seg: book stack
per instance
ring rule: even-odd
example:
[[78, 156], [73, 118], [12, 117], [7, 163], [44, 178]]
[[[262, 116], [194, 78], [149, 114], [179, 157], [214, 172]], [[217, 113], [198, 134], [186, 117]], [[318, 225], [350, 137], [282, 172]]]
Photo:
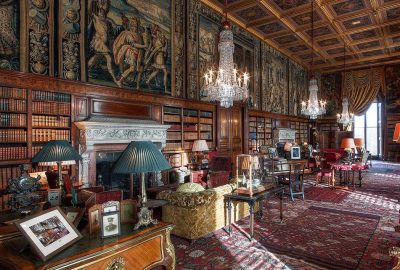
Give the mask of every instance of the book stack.
[[27, 137], [26, 136], [26, 130], [20, 129], [7, 129], [5, 130], [0, 130], [0, 141], [3, 142], [26, 142]]
[[24, 114], [19, 114], [5, 113], [1, 113], [0, 116], [0, 126], [7, 127], [24, 127], [26, 122], [26, 115]]
[[27, 147], [3, 147], [1, 148], [0, 149], [0, 160], [13, 160], [26, 159], [26, 153]]

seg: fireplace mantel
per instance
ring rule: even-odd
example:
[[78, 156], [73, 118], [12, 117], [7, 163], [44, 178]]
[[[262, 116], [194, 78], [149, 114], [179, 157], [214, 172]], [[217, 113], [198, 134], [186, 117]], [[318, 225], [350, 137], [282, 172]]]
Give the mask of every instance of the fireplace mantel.
[[160, 124], [154, 121], [146, 120], [129, 119], [108, 117], [91, 117], [84, 121], [75, 122], [74, 124], [79, 128], [79, 151], [82, 157], [82, 161], [79, 168], [80, 174], [80, 183], [87, 187], [96, 180], [91, 178], [96, 176], [94, 175], [90, 175], [89, 165], [95, 149], [95, 145], [118, 144], [128, 144], [132, 141], [151, 141], [159, 146], [160, 150], [165, 147], [166, 143], [167, 130], [170, 126]]

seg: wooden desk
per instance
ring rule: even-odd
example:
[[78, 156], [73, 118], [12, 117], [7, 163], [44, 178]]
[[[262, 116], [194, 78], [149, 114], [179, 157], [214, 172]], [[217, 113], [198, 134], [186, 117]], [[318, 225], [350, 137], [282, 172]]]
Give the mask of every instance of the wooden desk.
[[79, 241], [65, 250], [55, 256], [45, 263], [35, 258], [31, 252], [27, 251], [20, 253], [19, 251], [26, 244], [26, 239], [20, 237], [5, 241], [0, 243], [0, 269], [85, 269], [92, 270], [133, 269], [151, 269], [158, 266], [163, 266], [167, 269], [175, 269], [175, 251], [170, 239], [170, 232], [174, 226], [164, 223], [159, 224], [133, 232], [133, 224], [122, 224], [122, 236], [102, 239], [97, 235], [89, 236], [86, 231], [81, 232], [84, 237]]
[[250, 196], [246, 194], [238, 194], [234, 192], [230, 194], [225, 194], [224, 196], [227, 200], [228, 220], [229, 224], [228, 231], [231, 236], [231, 217], [232, 201], [238, 201], [247, 202], [250, 208], [250, 235], [249, 239], [252, 240], [254, 235], [254, 207], [256, 202], [260, 202], [260, 206], [259, 213], [262, 218], [262, 201], [271, 197], [275, 195], [280, 195], [280, 218], [282, 222], [283, 217], [283, 213], [282, 211], [283, 207], [282, 203], [283, 201], [284, 187], [277, 187], [272, 189], [261, 192]]

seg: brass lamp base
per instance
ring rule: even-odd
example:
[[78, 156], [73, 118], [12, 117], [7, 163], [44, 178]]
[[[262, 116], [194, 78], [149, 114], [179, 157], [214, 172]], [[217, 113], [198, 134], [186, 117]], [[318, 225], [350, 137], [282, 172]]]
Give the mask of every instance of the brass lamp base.
[[141, 207], [139, 214], [138, 212], [138, 217], [139, 221], [135, 224], [134, 230], [136, 230], [140, 228], [142, 226], [148, 226], [151, 224], [157, 224], [158, 222], [157, 220], [152, 218], [152, 210], [151, 210], [145, 206]]

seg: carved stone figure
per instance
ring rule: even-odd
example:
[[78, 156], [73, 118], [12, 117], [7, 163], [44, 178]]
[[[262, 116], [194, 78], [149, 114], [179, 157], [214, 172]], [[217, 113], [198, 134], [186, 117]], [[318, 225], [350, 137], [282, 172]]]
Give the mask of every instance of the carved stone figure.
[[106, 61], [108, 70], [114, 82], [117, 84], [117, 81], [113, 71], [111, 52], [108, 44], [112, 36], [110, 34], [111, 26], [107, 19], [107, 15], [109, 11], [110, 4], [110, 0], [94, 0], [90, 3], [89, 14], [92, 18], [92, 22], [94, 30], [93, 36], [90, 42], [90, 49], [95, 53], [88, 61], [88, 67], [89, 69], [96, 65], [99, 58], [104, 57]]

